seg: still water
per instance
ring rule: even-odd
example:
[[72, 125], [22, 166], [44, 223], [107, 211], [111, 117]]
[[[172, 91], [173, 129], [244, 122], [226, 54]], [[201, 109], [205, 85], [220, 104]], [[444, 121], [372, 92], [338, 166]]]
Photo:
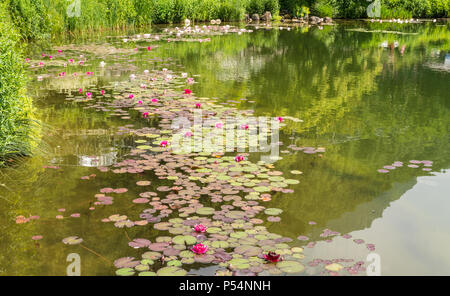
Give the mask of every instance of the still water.
[[[264, 207], [282, 209], [279, 222], [271, 222], [259, 215], [268, 231], [292, 239], [288, 247], [303, 247], [301, 262], [306, 268], [301, 274], [328, 274], [320, 260], [351, 259], [351, 265], [360, 261], [367, 267], [366, 257], [370, 252], [379, 255], [381, 275], [450, 275], [450, 215], [450, 134], [450, 24], [446, 21], [437, 23], [403, 24], [373, 24], [365, 22], [342, 22], [321, 28], [247, 26], [250, 32], [208, 35], [181, 41], [152, 40], [136, 37], [145, 33], [164, 34], [164, 26], [135, 32], [106, 33], [55, 40], [52, 48], [46, 44], [30, 45], [29, 56], [36, 66], [43, 59], [41, 53], [53, 54], [55, 58], [44, 67], [31, 67], [29, 93], [34, 99], [37, 117], [42, 121], [42, 143], [37, 154], [0, 171], [0, 255], [0, 275], [66, 275], [68, 253], [80, 254], [82, 275], [114, 275], [116, 268], [112, 262], [118, 258], [129, 256], [139, 258], [145, 250], [131, 248], [128, 244], [133, 238], [145, 238], [154, 242], [158, 236], [176, 236], [166, 231], [154, 229], [152, 225], [118, 228], [100, 221], [114, 214], [124, 214], [136, 219], [146, 206], [130, 202], [144, 192], [135, 182], [150, 179], [152, 191], [169, 182], [147, 171], [136, 174], [116, 174], [111, 171], [140, 145], [136, 134], [123, 132], [124, 125], [136, 129], [157, 124], [136, 112], [112, 114], [76, 101], [78, 90], [97, 92], [104, 88], [109, 99], [135, 90], [124, 85], [132, 74], [140, 74], [145, 70], [185, 72], [196, 80], [193, 85], [175, 85], [180, 91], [188, 86], [196, 97], [215, 99], [217, 105], [244, 110], [254, 110], [254, 115], [302, 119], [297, 121], [287, 120], [280, 132], [280, 159], [272, 165], [286, 177], [298, 179], [300, 183], [288, 186], [294, 193], [275, 192], [270, 200], [261, 202]], [[94, 206], [94, 196], [107, 187], [129, 189], [108, 206]], [[214, 275], [219, 264], [196, 262], [180, 265], [191, 275]], [[84, 239], [82, 245], [66, 245], [61, 239], [75, 235]], [[294, 147], [323, 147], [325, 152], [310, 154]], [[15, 223], [18, 215], [41, 216], [26, 223]], [[71, 57], [76, 65], [63, 67]], [[250, 155], [249, 161], [257, 162], [259, 157]], [[218, 209], [223, 203], [207, 204]], [[301, 175], [291, 176], [294, 170], [302, 171]], [[175, 212], [161, 221], [177, 217]], [[326, 235], [331, 229], [340, 235]], [[105, 61], [106, 67], [99, 67], [100, 61]], [[41, 235], [43, 239], [33, 240], [35, 235]], [[350, 275], [345, 268], [339, 274]], [[73, 213], [79, 213], [80, 217], [69, 217]], [[63, 50], [60, 58], [56, 49]], [[163, 198], [167, 192], [158, 192]], [[58, 76], [64, 70], [65, 77]]]

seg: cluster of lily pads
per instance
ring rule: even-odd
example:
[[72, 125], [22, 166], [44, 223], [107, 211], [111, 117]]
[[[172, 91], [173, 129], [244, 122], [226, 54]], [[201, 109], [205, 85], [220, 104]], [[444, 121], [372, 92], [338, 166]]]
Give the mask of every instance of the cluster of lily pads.
[[[421, 160], [423, 161], [417, 160], [410, 160], [409, 162], [406, 166], [410, 168], [419, 168], [421, 164], [422, 166], [423, 164], [422, 170], [425, 171], [429, 171], [433, 170], [431, 168], [433, 164], [433, 161], [429, 160]], [[390, 165], [387, 165], [382, 168], [377, 170], [380, 173], [387, 173], [391, 172], [391, 171], [404, 166], [405, 164], [400, 161], [396, 161]]]
[[[298, 179], [283, 176], [283, 172], [275, 170], [274, 164], [252, 160], [252, 154], [239, 152], [219, 152], [204, 144], [202, 151], [194, 152], [173, 151], [172, 146], [174, 136], [180, 132], [179, 128], [171, 126], [174, 118], [185, 117], [192, 123], [190, 129], [183, 134], [193, 146], [199, 138], [208, 137], [214, 130], [226, 128], [224, 124], [229, 117], [241, 118], [241, 132], [250, 133], [254, 128], [247, 119], [253, 115], [253, 110], [241, 110], [225, 104], [218, 103], [216, 99], [196, 97], [189, 87], [196, 81], [187, 74], [156, 67], [151, 70], [131, 74], [128, 80], [115, 82], [100, 89], [76, 90], [66, 96], [68, 100], [84, 104], [84, 108], [106, 113], [124, 120], [126, 124], [118, 128], [117, 134], [132, 137], [134, 142], [127, 156], [109, 167], [98, 167], [99, 173], [138, 174], [144, 178], [136, 182], [136, 187], [142, 191], [130, 200], [136, 209], [136, 213], [119, 213], [104, 217], [101, 221], [117, 228], [150, 227], [158, 233], [157, 238], [140, 237], [130, 238], [129, 245], [137, 255], [123, 257], [114, 261], [117, 275], [185, 275], [190, 268], [212, 265], [216, 266], [216, 275], [278, 275], [288, 273], [298, 274], [305, 270], [303, 249], [290, 238], [269, 232], [263, 224], [281, 222], [282, 209], [262, 206], [264, 202], [283, 197], [281, 193], [292, 193], [293, 189], [287, 187], [300, 183]], [[177, 38], [181, 41], [181, 36], [209, 34], [214, 31], [218, 34], [233, 32], [240, 33], [245, 31], [224, 26], [208, 26], [204, 28], [166, 30], [164, 37], [180, 34]], [[113, 205], [115, 194], [123, 194], [124, 199], [130, 196], [127, 188], [103, 187], [93, 198], [92, 212], [98, 207]], [[344, 268], [350, 273], [363, 269], [362, 265], [344, 267], [337, 262], [324, 261], [325, 271], [333, 275]], [[216, 122], [215, 126], [198, 130], [194, 121], [195, 113], [200, 110], [204, 121], [210, 119]], [[289, 149], [307, 154], [324, 153], [326, 148], [302, 147], [289, 144]], [[143, 34], [122, 41], [159, 41], [163, 35]], [[70, 245], [82, 244], [83, 238], [73, 235], [63, 239], [63, 243]], [[125, 55], [129, 59], [134, 50], [110, 50], [113, 56]], [[279, 117], [280, 127], [285, 126], [284, 120], [301, 121], [295, 118]], [[249, 148], [249, 141], [238, 141], [237, 146]], [[86, 181], [95, 178], [96, 174], [80, 177]], [[154, 177], [162, 181], [160, 185], [147, 180]], [[63, 62], [52, 61], [54, 66], [68, 66]], [[291, 170], [293, 176], [303, 174], [298, 170]], [[326, 229], [325, 236], [338, 234]], [[83, 59], [79, 66], [87, 65], [90, 61]], [[60, 59], [67, 58], [61, 50]], [[77, 212], [72, 217], [81, 217]], [[306, 237], [299, 236], [300, 242]]]

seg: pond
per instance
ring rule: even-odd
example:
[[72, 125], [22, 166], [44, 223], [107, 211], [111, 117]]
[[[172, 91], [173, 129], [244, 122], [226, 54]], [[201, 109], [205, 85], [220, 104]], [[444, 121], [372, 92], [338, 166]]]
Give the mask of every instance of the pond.
[[[382, 275], [449, 275], [450, 265], [450, 215], [450, 140], [450, 22], [402, 24], [341, 21], [329, 26], [252, 25], [234, 24], [202, 28], [205, 32], [181, 32], [174, 26], [62, 38], [52, 45], [31, 45], [29, 51], [30, 94], [34, 100], [36, 116], [42, 123], [42, 140], [35, 156], [23, 159], [0, 171], [1, 275], [67, 275], [69, 253], [79, 254], [82, 275], [174, 275], [254, 274], [267, 275], [366, 275], [374, 253]], [[281, 129], [268, 131], [279, 136], [277, 157], [264, 158], [270, 152], [252, 151], [193, 151], [189, 153], [172, 153], [173, 120], [182, 116], [191, 122], [200, 111], [200, 119], [215, 118], [215, 126], [205, 131], [222, 130], [226, 117], [245, 119], [236, 129], [248, 134], [253, 129], [251, 117], [275, 118]], [[284, 257], [283, 263], [267, 263], [261, 256], [275, 250]], [[210, 248], [206, 254], [194, 254], [190, 246], [202, 242]], [[208, 133], [200, 141], [193, 125], [192, 143], [208, 140]], [[196, 224], [206, 225], [206, 233], [192, 230]]]

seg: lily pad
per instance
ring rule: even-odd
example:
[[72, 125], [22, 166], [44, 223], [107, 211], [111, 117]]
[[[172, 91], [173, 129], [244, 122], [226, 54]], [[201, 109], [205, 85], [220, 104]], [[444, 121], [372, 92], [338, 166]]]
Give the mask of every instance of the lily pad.
[[296, 261], [281, 261], [276, 264], [276, 267], [282, 271], [288, 273], [299, 273], [303, 271], [304, 271], [305, 267], [300, 263]]

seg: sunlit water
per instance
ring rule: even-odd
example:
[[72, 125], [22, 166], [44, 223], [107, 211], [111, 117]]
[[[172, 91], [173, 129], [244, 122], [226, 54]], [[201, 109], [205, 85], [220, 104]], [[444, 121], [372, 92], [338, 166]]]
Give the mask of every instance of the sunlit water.
[[[279, 223], [264, 222], [270, 231], [293, 239], [292, 246], [304, 246], [305, 275], [323, 272], [307, 264], [315, 259], [330, 260], [341, 257], [363, 262], [370, 252], [365, 244], [374, 244], [381, 261], [381, 275], [450, 274], [449, 234], [450, 186], [449, 122], [450, 118], [450, 37], [449, 22], [412, 24], [369, 24], [365, 22], [345, 22], [334, 26], [288, 29], [247, 27], [255, 32], [210, 37], [210, 42], [151, 42], [125, 43], [121, 40], [134, 32], [58, 41], [52, 52], [65, 45], [65, 53], [70, 52], [70, 43], [87, 44], [88, 52], [72, 51], [74, 57], [84, 53], [88, 64], [75, 72], [94, 71], [93, 77], [79, 76], [57, 77], [63, 66], [31, 71], [30, 93], [34, 98], [38, 116], [43, 123], [43, 144], [38, 154], [0, 171], [0, 223], [0, 275], [66, 275], [67, 255], [74, 252], [80, 254], [82, 275], [113, 275], [116, 268], [110, 263], [118, 258], [140, 254], [128, 246], [129, 237], [154, 238], [159, 233], [150, 226], [119, 229], [99, 221], [115, 213], [139, 214], [142, 208], [130, 202], [140, 192], [135, 183], [142, 177], [130, 174], [101, 173], [96, 167], [111, 166], [123, 159], [137, 145], [131, 136], [117, 134], [118, 128], [127, 124], [139, 127], [147, 124], [140, 118], [124, 119], [91, 109], [66, 99], [70, 92], [75, 93], [79, 89], [99, 89], [113, 81], [126, 81], [131, 73], [164, 68], [187, 72], [198, 82], [191, 87], [196, 96], [213, 98], [241, 109], [254, 109], [255, 115], [290, 116], [304, 120], [296, 123], [288, 122], [281, 134], [280, 160], [274, 164], [276, 169], [287, 174], [294, 169], [302, 171], [293, 194], [279, 194], [263, 206], [284, 209]], [[95, 194], [103, 187], [128, 188], [128, 192], [111, 206], [89, 210]], [[71, 235], [82, 236], [86, 245], [104, 259], [78, 246], [64, 245], [60, 240]], [[191, 274], [214, 274], [216, 267], [197, 263], [184, 266]], [[325, 153], [307, 154], [287, 148], [290, 144], [326, 148]], [[324, 228], [351, 235], [351, 240], [340, 237], [321, 237]], [[40, 219], [24, 224], [15, 224], [17, 215], [39, 215]], [[431, 160], [432, 167], [408, 168], [409, 160]], [[106, 43], [127, 50], [108, 56], [98, 48], [106, 48]], [[81, 218], [55, 219], [59, 208], [66, 208], [64, 215], [80, 212]], [[405, 164], [384, 174], [377, 171], [399, 160]], [[30, 57], [38, 58], [41, 52], [50, 52], [38, 45], [30, 50]], [[141, 47], [151, 45], [152, 51], [132, 52], [136, 44]], [[153, 177], [152, 186], [167, 184]], [[301, 235], [310, 237], [310, 241], [296, 240]], [[33, 235], [43, 235], [43, 240], [33, 241]], [[97, 67], [101, 59], [107, 63], [105, 68]], [[79, 179], [90, 174], [97, 174], [89, 180]], [[362, 239], [365, 243], [357, 244], [352, 239]], [[90, 54], [96, 44], [97, 55]], [[306, 247], [311, 241], [316, 243], [314, 247]], [[50, 165], [61, 169], [43, 168]], [[36, 79], [43, 74], [42, 82]]]

